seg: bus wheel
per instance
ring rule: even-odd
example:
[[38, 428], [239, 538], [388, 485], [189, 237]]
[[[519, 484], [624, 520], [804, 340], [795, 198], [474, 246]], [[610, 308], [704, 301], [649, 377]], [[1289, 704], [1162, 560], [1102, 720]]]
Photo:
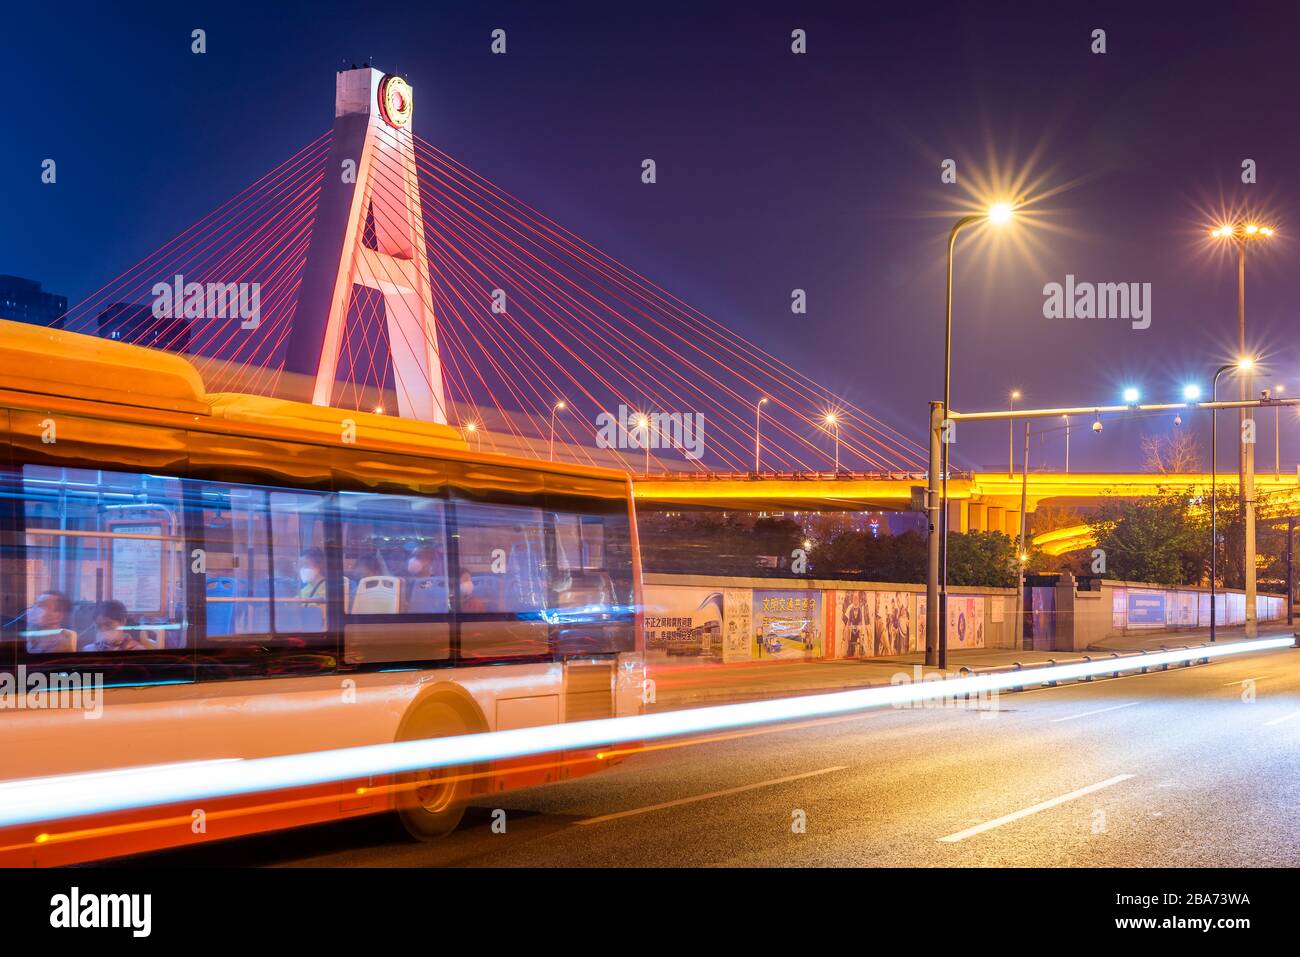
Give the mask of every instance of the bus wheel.
[[[436, 841], [455, 829], [461, 821], [471, 790], [466, 768], [435, 768], [415, 770], [396, 777], [398, 788], [396, 799], [398, 817], [407, 833], [417, 841]], [[421, 704], [406, 723], [401, 734], [402, 740], [442, 737], [471, 733], [475, 730], [454, 706], [444, 701], [433, 700]]]

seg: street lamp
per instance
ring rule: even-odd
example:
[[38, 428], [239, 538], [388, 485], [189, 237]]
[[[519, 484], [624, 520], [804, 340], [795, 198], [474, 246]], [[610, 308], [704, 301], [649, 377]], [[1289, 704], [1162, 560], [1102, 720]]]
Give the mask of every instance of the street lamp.
[[840, 447], [839, 424], [838, 418], [836, 414], [832, 412], [825, 415], [824, 422], [827, 427], [834, 430], [835, 448], [834, 460], [835, 466], [835, 474], [838, 476], [840, 469]]
[[1069, 460], [1070, 438], [1070, 419], [1068, 415], [1062, 415], [1065, 423], [1065, 454], [1064, 473], [1069, 474]]
[[463, 428], [466, 438], [473, 437], [475, 441], [476, 451], [481, 449], [481, 437], [479, 432], [479, 428], [476, 422], [470, 420]]
[[763, 406], [769, 402], [768, 397], [761, 397], [756, 404], [755, 450], [755, 460], [754, 471], [756, 475], [760, 470], [761, 434], [760, 435], [761, 421], [761, 411]]
[[[1215, 642], [1217, 635], [1216, 581], [1217, 575], [1217, 407], [1212, 409], [1211, 474], [1211, 529], [1210, 624], [1210, 642]], [[1219, 377], [1225, 372], [1232, 370], [1247, 372], [1252, 369], [1254, 364], [1252, 359], [1245, 357], [1235, 363], [1222, 366], [1215, 373], [1212, 383], [1212, 402], [1217, 402], [1217, 385]]]
[[650, 420], [648, 416], [644, 415], [638, 415], [635, 420], [637, 428], [640, 430], [643, 438], [645, 451], [645, 462], [644, 473], [648, 478], [650, 469], [650, 450], [651, 446], [650, 435]]
[[[1238, 414], [1241, 433], [1238, 441], [1239, 475], [1241, 494], [1241, 512], [1243, 519], [1244, 549], [1246, 637], [1256, 636], [1256, 598], [1254, 468], [1253, 444], [1244, 441], [1244, 426], [1248, 413], [1243, 407]], [[1275, 231], [1273, 227], [1256, 223], [1223, 224], [1210, 232], [1213, 237], [1236, 242], [1238, 257], [1238, 355], [1246, 355], [1245, 314], [1245, 264], [1247, 243], [1273, 238]], [[1247, 376], [1240, 381], [1240, 400], [1246, 400], [1252, 391], [1252, 384]]]
[[1137, 404], [1140, 399], [1140, 393], [1138, 389], [1133, 387], [1128, 387], [1123, 390], [1123, 399], [1126, 404], [1133, 405]]
[[552, 408], [550, 418], [550, 428], [549, 461], [554, 462], [555, 438], [556, 416], [558, 412], [564, 411], [567, 407], [566, 401], [560, 400], [555, 403]]
[[[1280, 405], [1275, 408], [1275, 476], [1280, 478]], [[1284, 384], [1275, 384], [1272, 391], [1275, 397], [1279, 397], [1284, 394], [1286, 388]]]
[[[1009, 419], [1008, 424], [1008, 478], [1013, 477], [1014, 471], [1014, 419]], [[1018, 390], [1012, 390], [1009, 394], [1009, 412], [1014, 412], [1014, 407], [1015, 401], [1021, 397], [1021, 392]]]
[[[948, 447], [950, 437], [948, 419], [951, 406], [953, 255], [957, 234], [967, 226], [986, 221], [995, 225], [1005, 225], [1012, 217], [1014, 209], [1012, 203], [998, 202], [983, 213], [963, 217], [954, 224], [948, 237], [946, 260], [944, 374], [942, 405], [939, 410], [938, 435], [933, 435], [936, 423], [932, 421], [931, 463], [928, 488], [931, 522], [927, 580], [927, 664], [946, 667], [946, 627], [940, 628], [940, 620], [946, 621], [947, 576], [946, 572], [948, 517], [947, 509]], [[942, 527], [936, 531], [934, 525], [933, 502], [938, 492], [938, 522]], [[940, 487], [936, 487], [934, 464], [934, 451], [938, 452]], [[941, 439], [937, 450], [933, 438]], [[932, 654], [932, 648], [937, 648], [937, 657]]]

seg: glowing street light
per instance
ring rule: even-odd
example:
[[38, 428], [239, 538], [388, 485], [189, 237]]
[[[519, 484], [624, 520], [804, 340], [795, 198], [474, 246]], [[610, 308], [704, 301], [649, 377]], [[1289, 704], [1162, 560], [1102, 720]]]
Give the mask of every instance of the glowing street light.
[[1132, 405], [1138, 403], [1140, 397], [1140, 393], [1138, 389], [1133, 387], [1128, 387], [1123, 390], [1123, 399], [1126, 404]]
[[476, 450], [481, 449], [481, 435], [479, 425], [474, 421], [470, 421], [463, 426], [463, 431], [467, 440], [471, 437], [474, 438]]
[[1201, 390], [1198, 384], [1187, 384], [1183, 390], [1183, 398], [1188, 401], [1199, 401], [1201, 394]]
[[[1256, 599], [1254, 471], [1254, 445], [1244, 441], [1247, 410], [1243, 408], [1238, 412], [1242, 438], [1238, 442], [1239, 475], [1241, 494], [1241, 512], [1243, 520], [1246, 619], [1245, 628], [1247, 637], [1254, 637], [1257, 632]], [[1223, 240], [1230, 240], [1236, 242], [1238, 257], [1238, 356], [1245, 356], [1247, 352], [1245, 325], [1245, 272], [1246, 250], [1250, 243], [1273, 238], [1275, 231], [1274, 227], [1253, 222], [1220, 225], [1211, 235]], [[1245, 401], [1254, 389], [1249, 376], [1241, 376], [1239, 394], [1241, 400]], [[1239, 371], [1249, 372], [1253, 365], [1238, 365]]]
[[553, 405], [550, 416], [550, 429], [549, 460], [554, 462], [556, 414], [567, 409], [566, 401], [560, 400]]
[[835, 453], [834, 458], [835, 472], [838, 476], [840, 469], [840, 446], [839, 421], [837, 415], [833, 412], [825, 414], [824, 423], [828, 429], [834, 429], [835, 445]]
[[[934, 514], [930, 515], [930, 534], [927, 579], [927, 610], [926, 633], [927, 664], [946, 667], [946, 628], [940, 627], [940, 620], [946, 620], [947, 610], [946, 572], [948, 513], [947, 479], [948, 473], [948, 441], [939, 442], [937, 476], [933, 461], [929, 470], [928, 494], [930, 504], [938, 497], [939, 529], [935, 529]], [[947, 245], [946, 269], [944, 368], [943, 400], [937, 423], [932, 421], [931, 429], [946, 433], [948, 416], [951, 407], [952, 307], [953, 275], [953, 254], [957, 235], [966, 226], [983, 222], [1003, 227], [1013, 218], [1014, 206], [1009, 201], [992, 204], [984, 213], [962, 217], [952, 226]], [[932, 440], [932, 455], [935, 450]], [[937, 648], [937, 656], [932, 650]]]
[[645, 451], [645, 462], [644, 473], [648, 477], [650, 469], [650, 449], [651, 445], [650, 436], [650, 418], [642, 413], [636, 416], [635, 422], [637, 429], [641, 431], [643, 439]]

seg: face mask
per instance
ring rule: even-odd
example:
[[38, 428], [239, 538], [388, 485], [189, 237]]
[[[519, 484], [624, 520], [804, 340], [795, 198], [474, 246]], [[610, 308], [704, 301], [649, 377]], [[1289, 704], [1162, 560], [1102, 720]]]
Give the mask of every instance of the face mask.
[[313, 567], [305, 566], [300, 568], [299, 576], [300, 580], [303, 584], [310, 584], [315, 582], [319, 579], [320, 575], [319, 571]]

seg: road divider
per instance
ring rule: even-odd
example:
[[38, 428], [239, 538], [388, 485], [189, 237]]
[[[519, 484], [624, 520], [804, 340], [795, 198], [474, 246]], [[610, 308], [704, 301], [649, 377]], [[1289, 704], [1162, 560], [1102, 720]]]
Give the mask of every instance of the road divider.
[[930, 701], [1104, 675], [1293, 646], [1291, 635], [1129, 656], [1116, 660], [1089, 661], [958, 676], [931, 674], [919, 682], [614, 718], [431, 739], [413, 740], [271, 757], [151, 766], [0, 782], [0, 828], [134, 809], [346, 781], [372, 776], [468, 765], [557, 752], [607, 747], [623, 742], [653, 740]]

